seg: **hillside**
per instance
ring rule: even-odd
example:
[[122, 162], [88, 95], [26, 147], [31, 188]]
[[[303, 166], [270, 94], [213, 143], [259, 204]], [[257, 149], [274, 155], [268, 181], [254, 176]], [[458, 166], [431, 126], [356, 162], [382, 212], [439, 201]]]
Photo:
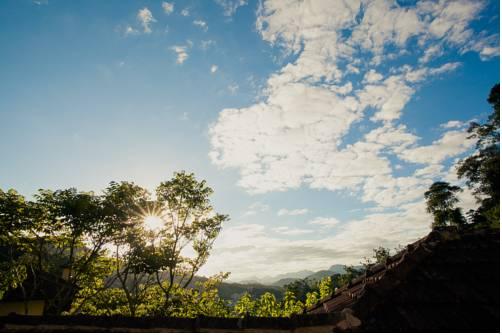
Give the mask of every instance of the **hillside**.
[[304, 279], [317, 281], [322, 279], [322, 278], [336, 274], [345, 274], [345, 265], [339, 264], [334, 264], [329, 269], [317, 271], [303, 270], [295, 272], [286, 273], [274, 276], [258, 277], [254, 277], [244, 280], [238, 283], [245, 284], [259, 284], [271, 286], [276, 287], [282, 287], [291, 283], [299, 279]]

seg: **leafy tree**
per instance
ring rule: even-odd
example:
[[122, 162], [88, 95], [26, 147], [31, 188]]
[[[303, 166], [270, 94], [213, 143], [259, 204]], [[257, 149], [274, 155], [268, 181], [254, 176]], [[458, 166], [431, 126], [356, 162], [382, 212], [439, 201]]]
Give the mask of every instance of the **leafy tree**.
[[380, 245], [380, 247], [373, 249], [374, 253], [374, 259], [377, 264], [385, 263], [390, 256], [390, 251], [388, 248], [382, 247]]
[[335, 286], [338, 288], [342, 287], [346, 285], [352, 281], [354, 279], [363, 274], [364, 270], [358, 268], [354, 266], [346, 266], [344, 267], [345, 273], [338, 276], [336, 278]]
[[469, 138], [477, 138], [476, 146], [477, 150], [474, 154], [460, 162], [457, 171], [458, 178], [466, 178], [468, 187], [472, 189], [480, 206], [477, 210], [471, 213], [472, 222], [479, 225], [487, 225], [499, 227], [500, 203], [500, 97], [500, 88], [498, 83], [491, 90], [488, 100], [493, 109], [492, 113], [485, 124], [480, 124], [472, 122], [468, 130]]
[[466, 222], [461, 212], [460, 208], [453, 206], [459, 201], [455, 194], [461, 191], [460, 187], [452, 185], [446, 182], [435, 182], [430, 187], [428, 191], [424, 194], [426, 199], [427, 211], [433, 215], [433, 220], [432, 227], [438, 227], [445, 226], [449, 224], [452, 225], [461, 226]]
[[302, 302], [297, 300], [297, 299], [294, 293], [290, 291], [286, 291], [283, 298], [282, 305], [282, 316], [288, 317], [294, 314], [299, 314], [303, 313], [303, 310], [304, 306]]
[[320, 298], [321, 300], [326, 298], [332, 295], [334, 291], [334, 284], [331, 277], [329, 276], [322, 279], [319, 284], [319, 288]]
[[236, 316], [241, 317], [243, 317], [247, 315], [254, 315], [255, 313], [255, 309], [256, 303], [248, 292], [245, 292], [239, 299], [234, 306], [234, 308], [233, 312]]
[[311, 307], [318, 303], [319, 299], [319, 295], [318, 292], [314, 291], [315, 292], [311, 292], [307, 293], [306, 297], [306, 301], [305, 303], [306, 307]]
[[27, 275], [27, 268], [24, 253], [29, 249], [30, 245], [26, 243], [25, 232], [33, 226], [33, 222], [29, 219], [30, 203], [26, 202], [25, 198], [12, 189], [5, 192], [0, 189], [0, 274], [0, 299], [7, 290], [21, 286]]
[[[156, 191], [157, 198], [155, 210], [157, 214], [163, 221], [163, 226], [153, 242], [157, 259], [155, 274], [157, 283], [164, 295], [166, 311], [170, 301], [172, 290], [176, 285], [182, 288], [187, 288], [196, 273], [206, 262], [213, 244], [221, 229], [221, 225], [228, 217], [219, 213], [214, 214], [209, 198], [213, 191], [204, 181], [197, 181], [194, 175], [181, 172], [175, 174], [171, 180], [161, 183]], [[161, 276], [166, 271], [168, 275], [166, 284], [162, 282]]]
[[305, 279], [298, 279], [284, 286], [285, 290], [288, 291], [292, 292], [298, 300], [303, 301], [307, 300], [306, 299], [307, 293], [315, 291], [318, 289], [318, 285], [317, 281], [313, 280]]
[[255, 315], [261, 317], [277, 317], [281, 316], [281, 304], [278, 302], [273, 294], [269, 292], [267, 292], [260, 296], [260, 297], [256, 302], [256, 310]]

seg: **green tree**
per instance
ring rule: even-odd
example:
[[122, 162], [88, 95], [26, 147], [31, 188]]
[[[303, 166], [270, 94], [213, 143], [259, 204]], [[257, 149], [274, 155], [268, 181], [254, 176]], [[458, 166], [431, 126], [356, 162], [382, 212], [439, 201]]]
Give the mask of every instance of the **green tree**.
[[315, 292], [311, 292], [307, 293], [305, 303], [306, 307], [311, 307], [318, 303], [319, 299], [319, 295], [318, 292], [314, 291]]
[[439, 181], [432, 184], [427, 192], [423, 193], [426, 199], [427, 212], [433, 214], [433, 220], [432, 227], [439, 227], [449, 225], [461, 226], [466, 222], [461, 212], [460, 208], [453, 206], [459, 201], [455, 194], [461, 191], [460, 187], [452, 185], [446, 182]]
[[12, 189], [5, 192], [0, 189], [0, 292], [0, 299], [7, 290], [21, 286], [27, 275], [27, 264], [24, 255], [29, 249], [30, 245], [25, 237], [25, 233], [35, 225], [30, 219], [30, 204], [26, 201], [24, 197]]
[[256, 303], [248, 292], [246, 292], [240, 297], [234, 306], [234, 310], [233, 311], [234, 314], [239, 317], [243, 317], [247, 315], [254, 315], [255, 313], [255, 309]]
[[334, 284], [331, 277], [329, 276], [322, 279], [319, 284], [319, 288], [320, 298], [321, 300], [331, 296], [333, 294], [334, 290]]
[[[157, 283], [164, 295], [166, 311], [170, 302], [171, 294], [174, 287], [187, 288], [197, 272], [206, 262], [214, 242], [220, 232], [222, 223], [229, 218], [225, 215], [214, 213], [209, 198], [213, 191], [204, 181], [197, 181], [194, 175], [179, 171], [171, 180], [161, 183], [156, 190], [157, 200], [155, 204], [155, 212], [163, 221], [163, 226], [153, 242], [157, 257], [155, 274]], [[161, 277], [163, 273], [167, 273], [167, 283], [163, 283]]]
[[302, 302], [298, 300], [297, 299], [294, 293], [290, 291], [286, 291], [283, 298], [282, 305], [282, 316], [288, 317], [294, 314], [299, 314], [303, 313], [304, 306]]
[[260, 297], [256, 302], [256, 316], [263, 317], [277, 317], [281, 316], [281, 304], [278, 302], [273, 294], [269, 292], [267, 292], [260, 296]]
[[485, 124], [480, 124], [473, 122], [468, 129], [469, 137], [477, 139], [476, 148], [476, 152], [459, 163], [457, 171], [458, 178], [466, 178], [468, 187], [472, 189], [480, 205], [478, 209], [471, 213], [471, 217], [474, 224], [481, 225], [499, 227], [500, 221], [500, 128], [500, 90], [499, 83], [492, 88], [488, 98], [489, 103], [493, 109], [492, 113]]
[[315, 291], [319, 288], [317, 288], [318, 284], [317, 281], [310, 279], [298, 279], [284, 286], [285, 290], [293, 292], [296, 298], [300, 301], [305, 301], [306, 299], [307, 293]]

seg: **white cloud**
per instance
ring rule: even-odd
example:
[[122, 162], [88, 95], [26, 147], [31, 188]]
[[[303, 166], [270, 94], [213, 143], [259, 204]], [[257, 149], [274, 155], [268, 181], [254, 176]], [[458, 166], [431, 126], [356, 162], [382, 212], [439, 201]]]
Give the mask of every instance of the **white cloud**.
[[288, 209], [282, 208], [284, 209], [280, 209], [277, 213], [278, 216], [295, 216], [307, 214], [310, 211], [306, 208], [298, 209]]
[[[469, 10], [477, 10], [478, 6], [467, 0], [453, 4], [443, 1], [439, 3], [423, 2], [415, 6], [401, 6], [393, 1], [365, 1], [307, 2], [295, 0], [266, 0], [259, 7], [256, 27], [265, 41], [281, 47], [285, 54], [294, 54], [293, 59], [269, 77], [261, 93], [263, 98], [251, 106], [237, 109], [229, 108], [222, 110], [217, 120], [209, 129], [212, 162], [222, 168], [238, 168], [240, 173], [239, 185], [251, 193], [260, 193], [298, 188], [303, 185], [318, 189], [363, 191], [364, 200], [387, 204], [395, 200], [385, 194], [393, 190], [403, 195], [403, 200], [412, 201], [418, 193], [413, 190], [414, 185], [420, 189], [430, 180], [424, 175], [393, 178], [390, 158], [402, 159], [411, 163], [424, 162], [438, 164], [445, 159], [464, 153], [470, 145], [460, 143], [460, 135], [445, 134], [444, 139], [428, 148], [417, 146], [418, 136], [410, 133], [404, 125], [396, 125], [421, 83], [458, 68], [460, 63], [443, 63], [434, 68], [425, 66], [426, 62], [444, 51], [444, 44], [462, 53], [461, 39], [470, 34], [469, 24], [476, 17]], [[364, 119], [383, 124], [362, 137], [345, 141], [356, 123]], [[402, 57], [414, 57], [413, 65], [422, 57], [421, 67], [405, 65], [396, 69], [378, 65]], [[390, 181], [386, 190], [377, 190], [374, 182], [379, 179]], [[348, 74], [357, 75], [360, 79], [346, 80]], [[397, 50], [390, 53], [385, 51], [390, 45]], [[450, 27], [442, 34], [442, 26]], [[432, 156], [432, 162], [428, 161], [429, 152]]]
[[250, 205], [249, 205], [246, 211], [243, 215], [244, 216], [248, 216], [255, 215], [259, 213], [264, 212], [269, 210], [269, 206], [260, 202], [256, 202]]
[[420, 63], [426, 63], [433, 59], [442, 55], [443, 54], [443, 50], [441, 44], [432, 44], [425, 50], [423, 55], [419, 60]]
[[164, 2], [166, 1], [162, 2], [162, 7], [165, 13], [169, 15], [170, 14], [174, 11], [174, 3]]
[[215, 45], [217, 43], [213, 40], [202, 40], [200, 43], [200, 47], [202, 50], [206, 50], [210, 48], [210, 47]]
[[179, 64], [183, 64], [186, 60], [188, 57], [187, 46], [180, 45], [176, 45], [171, 47], [171, 50], [175, 52], [177, 56], [176, 62]]
[[318, 225], [322, 226], [326, 228], [330, 228], [338, 225], [340, 222], [337, 218], [331, 217], [317, 217], [308, 222], [310, 223], [308, 224]]
[[[242, 108], [224, 108], [209, 129], [211, 145], [210, 159], [217, 167], [238, 169], [240, 176], [238, 184], [250, 193], [284, 191], [303, 187], [340, 191], [358, 198], [364, 205], [373, 207], [363, 217], [345, 222], [329, 216], [311, 219], [313, 233], [309, 235], [284, 226], [269, 228], [262, 225], [244, 224], [224, 229], [222, 241], [217, 241], [215, 262], [210, 267], [238, 271], [241, 276], [264, 272], [271, 274], [297, 270], [301, 268], [319, 270], [336, 263], [355, 264], [372, 254], [372, 249], [378, 246], [391, 248], [414, 241], [429, 231], [432, 219], [425, 211], [423, 194], [436, 179], [454, 180], [454, 172], [447, 162], [461, 157], [473, 147], [473, 141], [466, 139], [465, 127], [454, 120], [442, 126], [437, 141], [426, 142], [402, 123], [401, 118], [408, 104], [422, 85], [459, 68], [459, 62], [446, 63], [441, 56], [456, 53], [477, 52], [482, 60], [499, 53], [495, 38], [477, 32], [470, 24], [478, 18], [484, 2], [472, 0], [446, 1], [426, 1], [403, 5], [391, 0], [337, 1], [264, 0], [259, 6], [256, 26], [263, 40], [283, 50], [284, 65], [269, 77], [256, 103]], [[471, 196], [462, 194], [464, 206], [476, 206]], [[337, 229], [322, 229], [323, 225]]]
[[455, 120], [451, 120], [447, 122], [440, 125], [440, 127], [445, 129], [458, 128], [464, 127], [466, 124], [466, 123], [461, 121]]
[[139, 10], [137, 15], [137, 19], [139, 20], [141, 25], [143, 28], [143, 32], [148, 34], [152, 32], [151, 28], [151, 24], [157, 21], [155, 19], [153, 16], [151, 11], [146, 7], [144, 8]]
[[210, 68], [210, 72], [213, 74], [217, 72], [218, 68], [218, 66], [213, 64]]
[[195, 20], [194, 19], [193, 24], [199, 27], [203, 30], [206, 31], [208, 30], [208, 26], [206, 22], [202, 20]]
[[452, 63], [446, 63], [437, 68], [434, 68], [430, 70], [430, 73], [434, 75], [439, 74], [450, 72], [455, 70], [462, 65], [458, 62], [454, 62]]
[[314, 230], [306, 229], [291, 228], [286, 226], [282, 226], [275, 228], [274, 231], [280, 234], [289, 236], [293, 236], [309, 234], [315, 232]]
[[430, 145], [420, 146], [406, 150], [399, 154], [400, 158], [406, 161], [414, 163], [431, 164], [438, 164], [448, 158], [457, 156], [472, 148], [475, 142], [475, 139], [468, 139], [466, 131], [460, 130], [446, 131], [441, 138], [435, 141]]
[[130, 26], [127, 26], [124, 31], [124, 33], [126, 36], [131, 35], [135, 35], [139, 34], [139, 31]]
[[180, 13], [181, 15], [186, 17], [190, 15], [190, 12], [188, 8], [183, 9]]
[[215, 2], [223, 8], [223, 14], [226, 16], [233, 16], [239, 7], [247, 5], [248, 0], [215, 0]]
[[374, 70], [374, 69], [372, 69], [366, 73], [364, 77], [363, 81], [369, 83], [373, 83], [381, 81], [383, 78], [383, 76], [379, 73]]
[[239, 85], [235, 83], [233, 83], [229, 85], [228, 84], [227, 88], [230, 93], [230, 94], [235, 95], [239, 88]]

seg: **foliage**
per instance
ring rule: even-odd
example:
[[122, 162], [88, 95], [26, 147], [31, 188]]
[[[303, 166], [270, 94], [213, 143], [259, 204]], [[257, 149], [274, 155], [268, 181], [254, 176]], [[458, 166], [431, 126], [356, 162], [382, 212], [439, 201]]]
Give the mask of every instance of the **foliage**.
[[255, 311], [255, 316], [262, 317], [277, 317], [282, 316], [281, 305], [276, 299], [274, 295], [266, 291], [256, 302]]
[[488, 98], [489, 103], [493, 109], [492, 113], [485, 124], [480, 124], [473, 122], [468, 129], [469, 137], [477, 139], [476, 148], [476, 152], [469, 157], [460, 162], [457, 169], [457, 174], [459, 178], [466, 178], [468, 187], [472, 189], [480, 206], [477, 210], [470, 213], [471, 222], [478, 225], [499, 227], [500, 197], [500, 91], [500, 87], [498, 83], [492, 88]]
[[301, 301], [298, 301], [294, 293], [290, 291], [286, 291], [283, 299], [282, 306], [282, 316], [288, 317], [294, 314], [299, 314], [303, 313], [304, 305]]
[[465, 224], [465, 220], [461, 212], [460, 208], [453, 206], [459, 201], [455, 194], [461, 191], [460, 187], [452, 185], [446, 182], [435, 182], [430, 187], [428, 191], [424, 193], [426, 199], [427, 211], [433, 215], [433, 220], [432, 227], [438, 227], [445, 226], [449, 224], [452, 225], [461, 226]]
[[303, 301], [305, 301], [309, 292], [312, 292], [318, 289], [318, 284], [316, 281], [307, 279], [306, 278], [304, 279], [298, 279], [284, 286], [287, 292], [288, 291], [292, 292], [298, 300]]
[[[170, 302], [171, 292], [176, 285], [182, 288], [187, 288], [196, 273], [206, 262], [213, 244], [221, 229], [221, 224], [229, 218], [225, 215], [214, 213], [208, 197], [214, 192], [204, 181], [198, 182], [193, 175], [182, 172], [175, 174], [171, 180], [160, 184], [156, 190], [157, 200], [155, 204], [156, 213], [163, 219], [163, 225], [152, 244], [156, 258], [156, 264], [154, 268], [154, 273], [158, 286], [164, 294], [166, 311]], [[168, 272], [167, 285], [162, 284], [161, 277], [162, 272]], [[195, 256], [189, 257], [183, 253], [188, 250]]]
[[[0, 298], [6, 290], [21, 286], [26, 302], [39, 288], [39, 276], [49, 276], [55, 280], [65, 274], [66, 285], [58, 285], [56, 295], [45, 297], [46, 313], [53, 314], [70, 313], [89, 313], [101, 315], [125, 314], [134, 316], [152, 313], [166, 315], [175, 310], [175, 302], [182, 301], [185, 306], [192, 306], [195, 314], [226, 315], [230, 312], [226, 302], [220, 299], [215, 285], [221, 282], [225, 275], [210, 279], [196, 289], [188, 287], [196, 273], [207, 260], [213, 244], [227, 216], [214, 213], [209, 200], [212, 190], [204, 181], [197, 181], [193, 174], [175, 173], [174, 178], [160, 184], [156, 191], [156, 199], [152, 200], [148, 192], [134, 183], [124, 182], [112, 182], [100, 196], [90, 192], [80, 192], [73, 188], [55, 191], [41, 190], [35, 195], [33, 201], [28, 201], [14, 190], [0, 192]], [[157, 215], [162, 217], [164, 225], [158, 232], [143, 226], [146, 215]], [[33, 288], [28, 292], [23, 285], [28, 276]], [[115, 298], [118, 304], [104, 304]], [[183, 315], [191, 313], [184, 306]]]
[[233, 312], [234, 315], [239, 317], [243, 317], [247, 315], [254, 315], [255, 313], [255, 309], [256, 303], [248, 292], [246, 292], [246, 293], [242, 295], [236, 303], [234, 307]]
[[329, 276], [322, 279], [319, 284], [319, 290], [320, 298], [321, 300], [326, 298], [332, 295], [334, 291], [334, 284], [331, 277], [330, 278]]
[[311, 307], [318, 303], [319, 299], [319, 295], [317, 291], [313, 291], [315, 292], [311, 292], [307, 293], [305, 305], [307, 306], [305, 307]]

